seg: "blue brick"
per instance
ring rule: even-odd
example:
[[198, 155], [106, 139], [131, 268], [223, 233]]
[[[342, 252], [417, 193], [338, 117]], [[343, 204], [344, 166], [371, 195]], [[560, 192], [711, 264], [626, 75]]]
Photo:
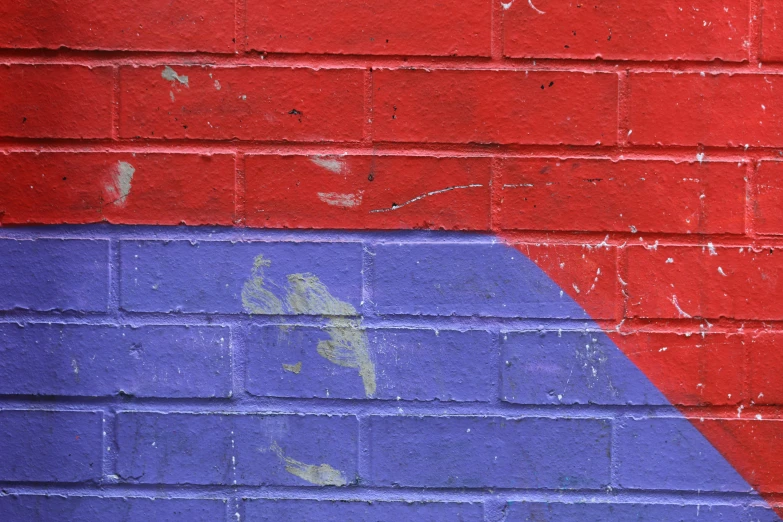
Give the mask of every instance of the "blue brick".
[[[325, 286], [332, 298], [358, 310], [361, 302], [362, 284], [362, 246], [356, 243], [230, 242], [202, 241], [129, 241], [121, 243], [121, 304], [123, 309], [137, 311], [205, 313], [244, 313], [248, 311], [243, 305], [243, 286], [263, 279], [263, 290], [271, 294], [270, 300], [275, 302], [266, 309], [256, 305], [254, 313], [281, 313], [274, 308], [279, 305], [284, 313], [298, 313], [289, 306], [286, 298], [291, 287], [287, 277], [293, 274], [312, 274]], [[326, 310], [318, 309], [307, 313], [315, 315], [350, 315], [350, 313], [335, 313], [333, 307], [325, 306]], [[259, 268], [253, 278], [254, 261], [261, 255], [269, 266]]]
[[228, 328], [214, 327], [163, 326], [127, 327], [83, 325], [29, 324], [24, 326], [3, 323], [0, 327], [0, 394], [28, 394], [78, 396], [100, 396], [122, 394], [146, 397], [229, 397], [231, 390], [230, 355], [228, 349], [230, 334]]
[[447, 521], [452, 522], [474, 522], [482, 519], [482, 507], [481, 503], [431, 502], [341, 501], [334, 500], [250, 500], [245, 502], [245, 513], [248, 520], [275, 522], [290, 520], [329, 522], [400, 522], [404, 521], [431, 522]]
[[382, 314], [482, 316], [536, 318], [587, 318], [587, 314], [566, 295], [532, 262], [513, 248], [500, 244], [430, 244], [398, 245], [379, 245], [376, 250], [373, 296], [377, 311]]
[[106, 311], [108, 306], [109, 286], [108, 241], [39, 239], [34, 241], [0, 240], [0, 310], [25, 309], [41, 311], [58, 310], [69, 310], [93, 312]]
[[219, 414], [170, 414], [127, 412], [118, 415], [118, 473], [123, 479], [146, 484], [231, 484], [236, 480], [237, 484], [298, 486], [319, 485], [319, 481], [332, 485], [347, 485], [356, 481], [358, 422], [354, 416]]
[[601, 488], [609, 485], [611, 424], [606, 420], [528, 418], [516, 419], [496, 417], [430, 417], [376, 416], [371, 418], [371, 472], [373, 485], [390, 486], [469, 488], [491, 487], [572, 489]]
[[617, 484], [623, 488], [704, 491], [749, 491], [750, 487], [703, 436], [693, 426], [687, 419], [678, 418], [629, 419], [619, 421], [616, 431], [615, 454]]
[[143, 498], [103, 498], [95, 496], [70, 496], [9, 495], [0, 498], [0, 510], [4, 521], [69, 522], [146, 522], [157, 520], [168, 522], [206, 522], [226, 520], [226, 502], [222, 500]]
[[690, 522], [713, 521], [738, 522], [776, 522], [780, 520], [771, 509], [756, 507], [747, 508], [734, 506], [647, 504], [583, 504], [510, 502], [506, 510], [507, 516], [504, 522], [592, 522], [621, 521], [656, 522], [665, 521]]
[[[497, 376], [494, 353], [496, 349], [489, 334], [484, 331], [460, 331], [416, 329], [369, 329], [357, 335], [365, 341], [371, 363], [370, 368], [377, 387], [373, 397], [384, 399], [463, 401], [489, 401]], [[247, 390], [254, 395], [282, 397], [363, 398], [367, 396], [363, 378], [356, 367], [346, 367], [334, 363], [319, 354], [317, 345], [333, 338], [329, 329], [285, 326], [267, 326], [250, 328], [245, 341], [248, 353], [247, 370]], [[339, 329], [334, 335], [339, 337]]]
[[564, 332], [507, 332], [501, 334], [502, 352], [502, 399], [507, 402], [525, 404], [668, 404], [665, 398], [650, 382], [646, 377], [614, 344], [604, 333], [563, 331]]
[[101, 476], [102, 462], [102, 416], [99, 412], [5, 410], [0, 413], [0, 481], [69, 482], [79, 482], [95, 480]]

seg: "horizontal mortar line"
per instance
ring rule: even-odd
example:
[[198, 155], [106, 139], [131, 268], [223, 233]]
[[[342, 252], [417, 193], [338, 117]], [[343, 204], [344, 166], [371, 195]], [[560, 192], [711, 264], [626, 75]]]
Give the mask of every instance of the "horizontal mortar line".
[[459, 502], [481, 502], [490, 501], [587, 503], [609, 504], [614, 503], [674, 504], [683, 505], [757, 507], [767, 506], [755, 492], [684, 491], [636, 489], [614, 489], [607, 491], [585, 489], [575, 490], [491, 488], [430, 488], [351, 486], [336, 488], [319, 488], [303, 486], [190, 485], [103, 483], [94, 485], [78, 484], [1, 482], [2, 495], [16, 495], [84, 496], [112, 498], [167, 498], [198, 499], [224, 499], [238, 497], [250, 500], [343, 500], [365, 502], [404, 501]]

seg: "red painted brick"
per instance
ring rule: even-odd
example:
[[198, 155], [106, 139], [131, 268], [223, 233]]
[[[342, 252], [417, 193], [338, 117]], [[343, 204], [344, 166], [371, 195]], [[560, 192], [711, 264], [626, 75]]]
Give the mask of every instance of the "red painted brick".
[[783, 334], [779, 332], [755, 332], [750, 340], [750, 352], [749, 356], [750, 372], [750, 397], [756, 404], [783, 405], [783, 355]]
[[348, 141], [361, 139], [363, 124], [363, 71], [356, 69], [320, 69], [261, 67], [239, 67], [225, 68], [175, 66], [171, 67], [122, 67], [120, 74], [120, 133], [122, 137], [224, 139], [301, 141]]
[[258, 156], [246, 157], [246, 208], [248, 225], [262, 227], [305, 228], [403, 229], [414, 228], [472, 230], [489, 230], [489, 200], [490, 160], [486, 158], [452, 158], [377, 156]]
[[693, 406], [700, 405], [736, 405], [744, 399], [745, 353], [745, 338], [740, 335], [709, 334], [704, 336], [695, 333], [690, 335], [669, 333], [641, 333], [622, 336], [635, 338], [625, 340], [618, 345], [632, 345], [634, 349], [626, 354], [673, 404]]
[[619, 295], [617, 277], [617, 250], [613, 247], [604, 248], [586, 247], [579, 245], [565, 245], [516, 243], [512, 234], [504, 234], [503, 239], [512, 244], [540, 268], [568, 295], [578, 302], [593, 319], [613, 319], [617, 318], [616, 305]]
[[111, 136], [113, 82], [111, 69], [107, 67], [91, 68], [73, 65], [0, 65], [0, 127], [0, 135], [9, 137], [52, 138], [104, 138]]
[[[106, 222], [136, 224], [231, 224], [233, 215], [234, 160], [232, 155], [202, 156], [191, 154], [91, 153], [14, 153], [0, 156], [0, 168], [5, 184], [0, 194], [0, 212], [3, 224], [45, 224]], [[125, 193], [120, 179], [124, 176], [127, 182]]]
[[0, 48], [53, 48], [133, 50], [234, 52], [234, 0], [216, 0], [208, 2], [195, 2], [188, 0], [168, 0], [164, 2], [153, 0], [63, 0], [35, 1], [24, 0], [3, 2], [0, 6]]
[[761, 28], [762, 32], [761, 53], [761, 57], [763, 61], [780, 61], [783, 57], [783, 6], [779, 1], [773, 0], [764, 0], [762, 6]]
[[734, 163], [678, 163], [662, 161], [633, 161], [537, 159], [507, 159], [502, 162], [500, 222], [503, 229], [602, 231], [625, 231], [685, 233], [744, 233], [745, 184], [745, 166]]
[[617, 78], [615, 74], [595, 73], [459, 70], [383, 70], [373, 72], [374, 93], [373, 138], [380, 141], [402, 142], [571, 144], [586, 145], [615, 143], [617, 131]]
[[653, 249], [632, 246], [628, 251], [628, 312], [631, 317], [664, 318], [704, 317], [713, 318], [725, 317], [752, 320], [783, 320], [783, 301], [779, 298], [783, 293], [783, 250], [766, 248], [755, 251], [733, 247], [660, 247]]
[[748, 60], [749, 0], [729, 0], [722, 2], [711, 0], [698, 0], [685, 4], [647, 0], [637, 0], [633, 2], [597, 1], [587, 3], [550, 0], [517, 1], [503, 11], [504, 54], [511, 57], [537, 57], [589, 59], [600, 57], [608, 59], [657, 60], [705, 60], [720, 59], [730, 61]]
[[336, 54], [489, 56], [490, 46], [491, 4], [483, 0], [466, 0], [448, 3], [437, 0], [391, 2], [384, 0], [348, 0], [337, 2], [327, 0], [275, 2], [247, 0], [247, 28], [250, 48], [271, 52], [324, 53]]
[[628, 139], [635, 144], [653, 144], [693, 146], [699, 144], [710, 146], [783, 146], [783, 105], [777, 93], [783, 90], [783, 76], [760, 74], [699, 74], [639, 73], [630, 75], [629, 126], [632, 133]]
[[758, 233], [767, 234], [783, 234], [783, 195], [783, 162], [761, 162], [755, 181], [755, 200], [752, 206], [755, 218], [755, 229]]

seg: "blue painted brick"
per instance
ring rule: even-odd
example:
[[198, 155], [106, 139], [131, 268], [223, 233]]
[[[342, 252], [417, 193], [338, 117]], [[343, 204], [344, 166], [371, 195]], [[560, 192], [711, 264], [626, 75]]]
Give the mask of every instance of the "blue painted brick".
[[0, 477], [0, 481], [69, 482], [79, 482], [95, 480], [101, 476], [102, 462], [102, 414], [98, 412], [0, 410]]
[[70, 310], [92, 312], [106, 311], [108, 306], [109, 286], [108, 241], [43, 239], [33, 240], [0, 240], [0, 310], [25, 309], [41, 311], [58, 310]]
[[330, 484], [341, 482], [345, 485], [356, 482], [358, 421], [352, 416], [221, 414], [170, 414], [127, 412], [118, 414], [118, 473], [123, 479], [146, 484], [231, 484], [262, 485], [305, 486], [318, 484], [301, 476], [327, 478]]
[[473, 522], [482, 520], [482, 507], [481, 503], [431, 502], [375, 502], [324, 500], [249, 500], [244, 503], [247, 520], [275, 522], [287, 520], [330, 522], [400, 522], [404, 521], [431, 522], [447, 521], [452, 522]]
[[544, 332], [505, 332], [501, 334], [502, 356], [502, 399], [507, 402], [525, 404], [668, 404], [665, 398], [627, 358], [604, 333], [595, 332], [557, 331]]
[[[243, 306], [242, 294], [245, 283], [253, 280], [254, 260], [260, 255], [270, 264], [255, 275], [263, 280], [263, 288], [269, 292], [281, 303], [284, 313], [295, 313], [285, 304], [289, 286], [288, 276], [292, 274], [313, 274], [324, 285], [332, 297], [358, 310], [361, 302], [362, 284], [362, 248], [360, 243], [330, 243], [179, 241], [126, 241], [121, 243], [121, 307], [126, 310], [152, 312], [225, 313], [240, 313], [247, 312]], [[323, 315], [324, 311], [316, 311], [312, 314]], [[263, 313], [258, 309], [253, 313]]]
[[[489, 401], [492, 393], [493, 382], [497, 380], [495, 349], [489, 334], [484, 331], [462, 331], [415, 329], [368, 329], [363, 333], [371, 360], [376, 384], [375, 398], [386, 399], [465, 401]], [[363, 381], [357, 368], [338, 365], [319, 355], [318, 344], [331, 339], [330, 329], [287, 326], [266, 326], [249, 328], [245, 342], [248, 354], [247, 369], [247, 390], [254, 395], [281, 397], [363, 398], [367, 396]]]
[[4, 521], [69, 522], [146, 522], [158, 520], [164, 522], [205, 522], [226, 520], [226, 502], [222, 500], [146, 498], [103, 498], [95, 496], [70, 496], [8, 495], [0, 498], [0, 510]]
[[98, 396], [124, 394], [145, 397], [229, 397], [231, 390], [231, 373], [229, 347], [230, 332], [228, 328], [214, 327], [163, 326], [127, 327], [84, 325], [28, 324], [23, 326], [15, 324], [1, 324], [0, 329], [0, 394], [29, 394], [75, 396]]
[[702, 491], [749, 491], [750, 487], [693, 426], [688, 420], [681, 418], [636, 419], [628, 418], [618, 422], [616, 429], [615, 456], [615, 474], [618, 486], [625, 488]]
[[758, 507], [747, 508], [734, 506], [647, 504], [583, 504], [511, 502], [506, 509], [507, 516], [504, 522], [590, 522], [623, 521], [656, 522], [666, 521], [689, 522], [714, 521], [737, 522], [779, 522], [779, 518], [769, 509]]
[[435, 417], [373, 416], [371, 420], [371, 464], [372, 484], [380, 486], [475, 488], [489, 487], [571, 489], [601, 488], [609, 485], [611, 424], [605, 420], [583, 419], [512, 418], [490, 417]]
[[587, 318], [587, 314], [556, 286], [544, 273], [522, 254], [510, 247], [500, 244], [387, 244], [376, 247], [373, 299], [379, 314], [483, 316], [538, 318]]

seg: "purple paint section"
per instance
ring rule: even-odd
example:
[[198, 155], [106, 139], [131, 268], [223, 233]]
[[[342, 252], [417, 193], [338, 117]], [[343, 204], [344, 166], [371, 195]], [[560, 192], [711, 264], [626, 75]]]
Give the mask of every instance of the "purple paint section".
[[606, 335], [600, 332], [554, 331], [543, 332], [508, 332], [501, 334], [502, 358], [502, 399], [507, 402], [523, 404], [654, 404], [661, 405], [668, 404], [665, 398], [616, 347]]
[[[374, 368], [377, 388], [374, 398], [397, 400], [489, 401], [497, 378], [494, 368], [497, 350], [490, 335], [484, 331], [461, 331], [389, 328], [365, 330], [367, 345]], [[318, 343], [330, 339], [329, 329], [291, 326], [250, 327], [245, 342], [248, 355], [247, 370], [247, 389], [253, 395], [279, 397], [366, 398], [365, 387], [357, 369], [335, 364], [318, 354]]]
[[88, 496], [71, 496], [67, 497], [27, 495], [13, 495], [0, 498], [0, 513], [5, 521], [68, 522], [146, 522], [155, 521], [176, 522], [223, 521], [226, 516], [226, 503], [222, 500], [146, 498], [104, 498]]
[[590, 522], [623, 521], [656, 522], [666, 521], [689, 522], [715, 521], [732, 522], [772, 522], [780, 520], [771, 509], [759, 507], [749, 508], [730, 506], [646, 504], [595, 504], [529, 503], [516, 502], [508, 504], [505, 510], [507, 516], [503, 522]]
[[12, 395], [106, 396], [119, 394], [142, 397], [229, 397], [231, 392], [231, 372], [228, 348], [230, 333], [227, 327], [150, 326], [139, 328], [89, 325], [0, 324], [0, 393]]
[[0, 481], [67, 482], [79, 482], [95, 480], [101, 476], [102, 437], [102, 416], [100, 412], [48, 411], [19, 411], [7, 410], [0, 413]]
[[24, 309], [41, 311], [56, 310], [70, 310], [86, 312], [105, 312], [108, 306], [109, 284], [108, 241], [49, 240], [39, 239], [32, 241], [0, 240], [0, 310]]
[[593, 489], [607, 487], [610, 482], [610, 454], [611, 422], [607, 420], [527, 418], [520, 419], [496, 417], [371, 417], [371, 464], [373, 484], [379, 486], [407, 486], [429, 488], [492, 488]]
[[472, 522], [482, 519], [482, 506], [478, 503], [432, 502], [428, 503], [338, 501], [284, 500], [253, 500], [245, 502], [245, 512], [248, 520], [258, 522], [276, 522], [286, 520], [330, 522], [401, 522], [405, 521], [428, 522], [444, 521], [463, 522]]
[[750, 487], [738, 474], [687, 420], [680, 418], [638, 419], [628, 418], [620, 420], [616, 426], [616, 440], [615, 444], [617, 485], [623, 488], [704, 491], [749, 491]]
[[362, 251], [359, 243], [309, 243], [265, 242], [245, 243], [203, 241], [174, 241], [170, 242], [143, 241], [121, 243], [121, 305], [124, 310], [141, 311], [201, 313], [243, 313], [242, 290], [245, 282], [251, 278], [255, 258], [261, 254], [271, 265], [263, 269], [264, 287], [285, 301], [288, 274], [307, 273], [315, 274], [335, 298], [345, 301], [358, 310], [361, 299], [362, 278], [361, 271]]
[[347, 484], [356, 481], [357, 432], [358, 426], [356, 418], [351, 416], [287, 415], [163, 414], [134, 412], [118, 414], [118, 475], [132, 482], [150, 484], [225, 484], [270, 485], [305, 486], [314, 484], [287, 470], [288, 466], [298, 467], [285, 459], [292, 459], [304, 465], [320, 466], [325, 464], [341, 473]]
[[513, 248], [500, 244], [434, 244], [399, 245], [395, 244], [377, 246], [375, 259], [374, 301], [379, 314], [442, 315], [536, 318], [587, 318], [587, 314], [566, 295], [528, 259]]

